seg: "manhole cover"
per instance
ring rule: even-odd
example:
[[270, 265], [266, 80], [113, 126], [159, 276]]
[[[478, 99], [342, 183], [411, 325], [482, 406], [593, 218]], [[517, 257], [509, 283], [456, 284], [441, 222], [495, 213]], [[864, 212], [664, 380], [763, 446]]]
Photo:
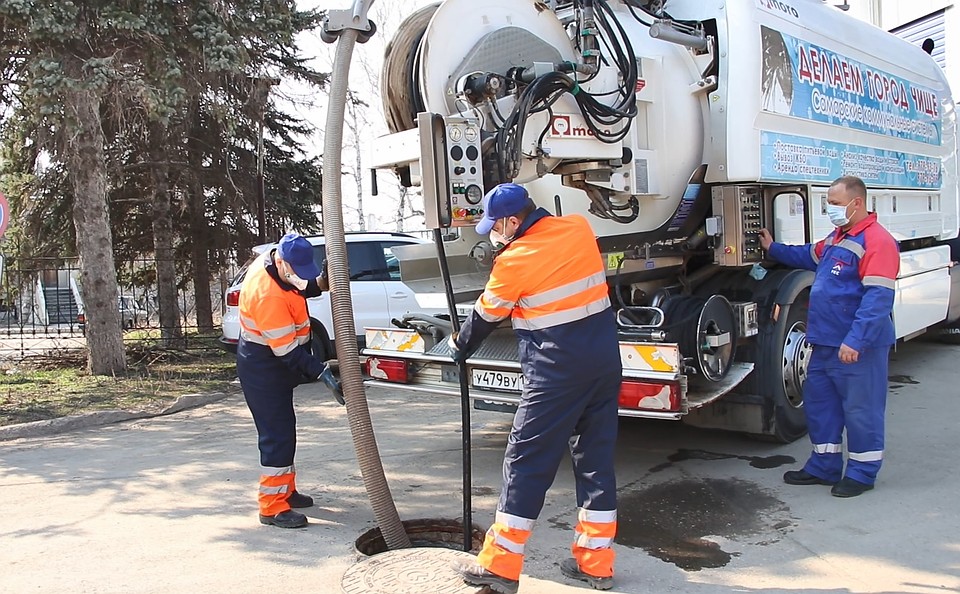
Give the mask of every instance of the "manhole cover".
[[471, 561], [475, 556], [465, 552], [441, 548], [412, 548], [389, 551], [379, 554], [361, 561], [347, 570], [341, 582], [341, 589], [344, 594], [423, 594], [427, 592], [434, 594], [458, 594], [463, 593], [476, 594], [478, 588], [469, 586], [452, 570], [451, 564], [458, 560]]

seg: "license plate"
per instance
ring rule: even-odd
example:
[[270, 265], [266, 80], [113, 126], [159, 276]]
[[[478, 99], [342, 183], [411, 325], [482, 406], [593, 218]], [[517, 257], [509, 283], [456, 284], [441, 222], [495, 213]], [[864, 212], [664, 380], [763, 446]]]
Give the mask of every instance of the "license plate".
[[521, 373], [490, 370], [472, 369], [472, 385], [477, 388], [484, 388], [496, 390], [515, 392], [520, 392], [523, 387], [523, 377]]

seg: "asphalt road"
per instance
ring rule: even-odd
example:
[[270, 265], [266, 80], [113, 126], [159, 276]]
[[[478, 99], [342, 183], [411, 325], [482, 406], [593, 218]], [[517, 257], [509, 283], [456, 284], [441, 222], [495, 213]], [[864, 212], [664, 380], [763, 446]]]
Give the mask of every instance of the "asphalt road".
[[[0, 592], [339, 592], [342, 575], [356, 562], [355, 539], [375, 525], [352, 448], [345, 411], [315, 385], [298, 389], [299, 438], [298, 485], [317, 500], [307, 529], [290, 531], [259, 525], [256, 515], [257, 450], [253, 424], [238, 395], [205, 407], [165, 417], [0, 443]], [[960, 347], [910, 342], [894, 355], [888, 411], [887, 453], [877, 489], [853, 500], [832, 498], [827, 487], [789, 487], [779, 477], [804, 460], [810, 447], [806, 440], [783, 446], [752, 441], [732, 434], [702, 431], [672, 423], [626, 420], [621, 423], [618, 450], [620, 509], [616, 592], [763, 593], [931, 592], [960, 591], [960, 474], [957, 460], [960, 413]], [[371, 389], [368, 398], [389, 483], [402, 519], [455, 517], [461, 514], [459, 404], [441, 397]], [[562, 466], [530, 543], [520, 594], [559, 594], [589, 591], [561, 576], [556, 565], [568, 552], [576, 506], [567, 462]], [[475, 521], [486, 526], [491, 522], [500, 486], [500, 464], [510, 419], [501, 413], [473, 411]]]

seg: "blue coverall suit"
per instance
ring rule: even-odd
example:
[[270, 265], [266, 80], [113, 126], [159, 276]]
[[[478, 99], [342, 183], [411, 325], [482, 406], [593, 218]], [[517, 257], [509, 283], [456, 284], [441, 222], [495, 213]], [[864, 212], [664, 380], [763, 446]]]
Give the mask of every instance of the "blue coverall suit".
[[[242, 288], [240, 312], [242, 326], [237, 354], [237, 372], [245, 398], [257, 428], [261, 467], [260, 507], [262, 516], [272, 516], [290, 509], [285, 499], [296, 490], [294, 461], [296, 446], [296, 420], [293, 403], [293, 390], [299, 384], [315, 380], [325, 370], [325, 363], [310, 353], [310, 323], [305, 298], [318, 295], [322, 292], [315, 279], [310, 279], [302, 292], [281, 280], [271, 251], [260, 257], [251, 264]], [[287, 324], [291, 319], [298, 325], [278, 332], [274, 328], [279, 324]], [[278, 354], [269, 342], [277, 340], [278, 334], [284, 353]], [[281, 322], [271, 322], [270, 317], [278, 315]]]
[[511, 317], [518, 340], [524, 388], [506, 448], [503, 466], [503, 485], [496, 518], [477, 561], [488, 570], [510, 579], [519, 579], [525, 542], [543, 506], [546, 492], [553, 482], [564, 451], [569, 448], [573, 460], [579, 513], [573, 552], [582, 570], [597, 576], [612, 576], [613, 567], [612, 543], [616, 527], [616, 485], [613, 462], [618, 420], [618, 398], [622, 373], [615, 319], [605, 280], [605, 268], [589, 223], [581, 216], [555, 217], [538, 208], [524, 219], [514, 239], [498, 256], [485, 290], [457, 337], [457, 347], [466, 355], [473, 352], [503, 319]]
[[[891, 315], [895, 292], [895, 280], [899, 272], [899, 254], [896, 241], [877, 221], [876, 215], [872, 213], [846, 231], [838, 229], [819, 243], [795, 247], [773, 242], [768, 253], [772, 258], [786, 265], [815, 271], [815, 280], [811, 289], [806, 339], [813, 347], [803, 391], [805, 409], [813, 451], [803, 469], [810, 474], [829, 482], [838, 482], [843, 476], [873, 486], [882, 463], [884, 448], [884, 423], [889, 349], [895, 342], [895, 332]], [[844, 344], [859, 353], [858, 362], [844, 365], [839, 358], [839, 347]], [[844, 474], [842, 454], [842, 434], [845, 427], [847, 432], [848, 463]]]

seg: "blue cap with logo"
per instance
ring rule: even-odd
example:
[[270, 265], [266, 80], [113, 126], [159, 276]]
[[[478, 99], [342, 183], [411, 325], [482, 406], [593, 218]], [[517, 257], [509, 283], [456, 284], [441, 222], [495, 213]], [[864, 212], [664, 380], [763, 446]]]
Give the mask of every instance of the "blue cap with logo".
[[321, 272], [314, 260], [314, 250], [310, 242], [298, 233], [287, 233], [279, 242], [277, 252], [281, 259], [290, 264], [297, 276], [306, 280], [313, 279], [320, 276]]
[[482, 202], [484, 213], [483, 217], [477, 224], [475, 230], [480, 234], [488, 234], [497, 220], [517, 214], [529, 205], [533, 204], [526, 189], [519, 185], [512, 183], [504, 183], [496, 186], [485, 195]]

